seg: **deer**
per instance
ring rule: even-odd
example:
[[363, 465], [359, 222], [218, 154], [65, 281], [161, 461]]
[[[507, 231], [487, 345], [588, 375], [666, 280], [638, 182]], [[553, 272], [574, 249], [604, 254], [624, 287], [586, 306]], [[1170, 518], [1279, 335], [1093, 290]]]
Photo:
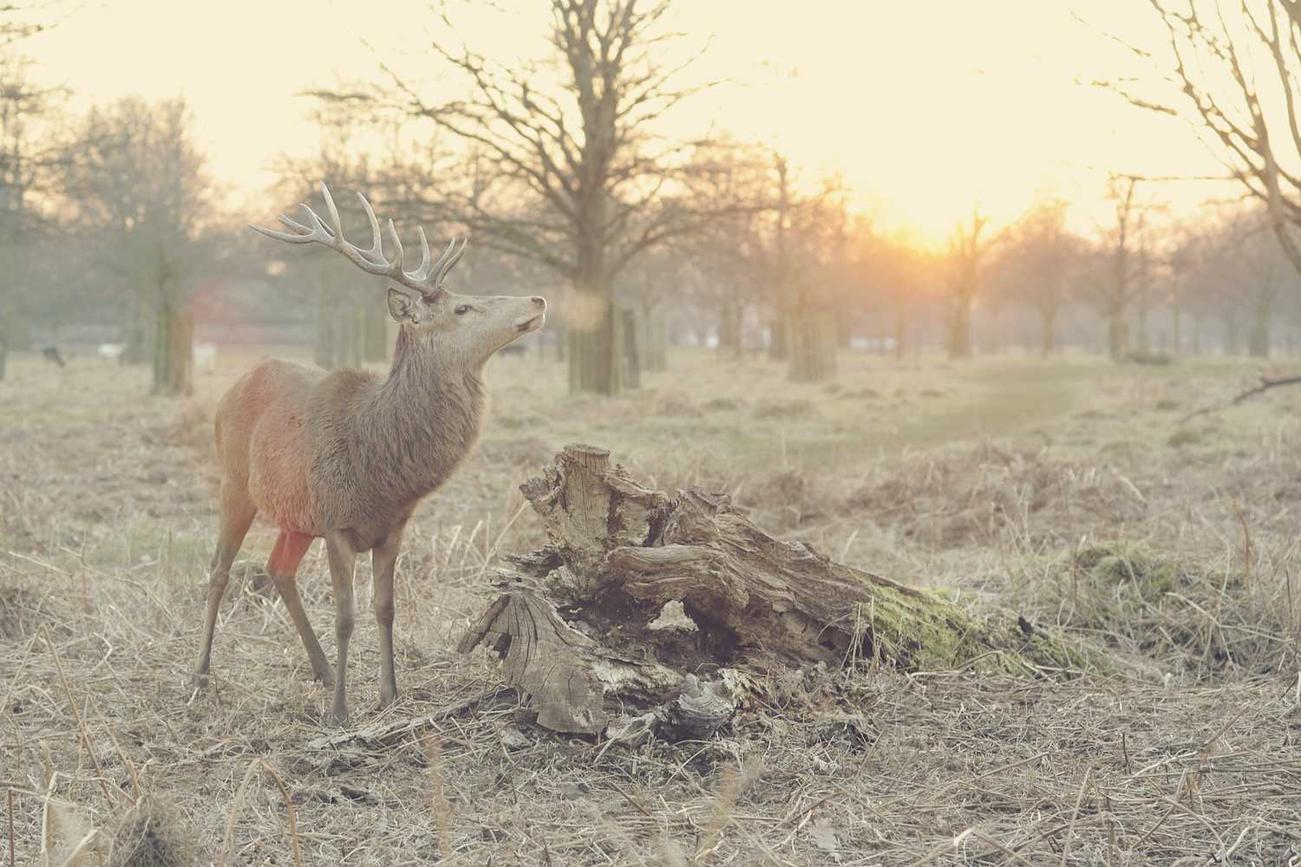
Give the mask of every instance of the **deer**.
[[[218, 538], [208, 572], [206, 616], [193, 687], [202, 688], [208, 681], [216, 621], [233, 563], [255, 517], [260, 514], [279, 530], [266, 569], [305, 647], [314, 678], [333, 691], [332, 720], [341, 727], [348, 723], [346, 688], [348, 648], [354, 625], [353, 580], [356, 557], [369, 551], [373, 568], [373, 612], [377, 623], [380, 654], [380, 708], [390, 705], [398, 696], [393, 654], [394, 575], [403, 533], [416, 505], [450, 477], [478, 439], [486, 400], [481, 373], [490, 357], [520, 337], [544, 327], [547, 303], [543, 297], [483, 296], [454, 294], [443, 283], [466, 249], [467, 239], [454, 237], [434, 262], [424, 230], [417, 226], [422, 260], [413, 272], [405, 270], [403, 246], [391, 219], [386, 224], [394, 255], [386, 254], [378, 221], [365, 195], [357, 194], [371, 230], [371, 246], [365, 250], [345, 240], [339, 212], [325, 183], [319, 185], [330, 223], [304, 203], [305, 223], [280, 215], [287, 232], [249, 225], [264, 236], [293, 245], [317, 244], [336, 251], [367, 275], [384, 278], [388, 313], [399, 326], [388, 376], [357, 370], [333, 371], [286, 360], [267, 360], [245, 373], [222, 397], [215, 412], [214, 438], [220, 471]], [[336, 661], [332, 670], [304, 610], [295, 582], [299, 565], [316, 538], [324, 539], [335, 605]]]

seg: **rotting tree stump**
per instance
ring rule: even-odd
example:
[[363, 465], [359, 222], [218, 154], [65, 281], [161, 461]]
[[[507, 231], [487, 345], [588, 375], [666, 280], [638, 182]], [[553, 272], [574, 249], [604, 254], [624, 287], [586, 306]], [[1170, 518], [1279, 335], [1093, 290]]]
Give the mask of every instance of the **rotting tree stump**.
[[519, 690], [546, 729], [630, 739], [650, 730], [667, 737], [702, 737], [728, 720], [763, 673], [782, 667], [863, 665], [914, 671], [968, 669], [1028, 674], [1097, 668], [1097, 657], [1005, 611], [972, 614], [936, 595], [834, 561], [801, 542], [782, 542], [759, 529], [723, 495], [692, 488], [670, 495], [647, 488], [597, 447], [572, 445], [520, 489], [544, 523], [549, 542], [539, 550], [510, 560], [515, 568], [498, 573], [502, 592], [458, 644], [463, 653], [484, 645], [501, 657], [505, 682]]

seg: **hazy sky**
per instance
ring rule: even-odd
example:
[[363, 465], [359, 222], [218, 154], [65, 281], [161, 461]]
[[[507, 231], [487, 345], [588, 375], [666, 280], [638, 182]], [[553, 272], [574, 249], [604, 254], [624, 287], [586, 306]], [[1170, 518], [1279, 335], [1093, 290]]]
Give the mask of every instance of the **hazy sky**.
[[[1135, 110], [1086, 82], [1114, 75], [1127, 53], [1098, 32], [1103, 29], [1140, 41], [1160, 36], [1148, 4], [1132, 0], [1092, 0], [1077, 7], [1088, 24], [1077, 21], [1067, 0], [800, 0], [682, 0], [674, 13], [688, 45], [710, 45], [692, 75], [728, 81], [683, 108], [671, 123], [685, 134], [711, 125], [740, 137], [775, 144], [809, 175], [838, 170], [850, 186], [856, 206], [934, 242], [977, 204], [998, 221], [1011, 219], [1041, 194], [1057, 194], [1078, 202], [1072, 221], [1082, 229], [1106, 215], [1102, 186], [1108, 169], [1167, 175], [1215, 173], [1217, 165], [1181, 122]], [[447, 33], [430, 8], [445, 9], [472, 46], [503, 59], [544, 53], [546, 15], [543, 0], [502, 0], [497, 4], [430, 4], [422, 0], [225, 0], [217, 3], [103, 0], [78, 5], [58, 27], [25, 43], [43, 79], [72, 86], [79, 106], [129, 93], [153, 97], [183, 95], [192, 106], [198, 134], [216, 177], [231, 188], [233, 202], [257, 210], [277, 154], [311, 154], [318, 142], [301, 90], [374, 76], [381, 58], [422, 79], [430, 97], [460, 93], [422, 49], [431, 33]], [[1185, 211], [1209, 192], [1204, 186], [1184, 183], [1163, 190]]]

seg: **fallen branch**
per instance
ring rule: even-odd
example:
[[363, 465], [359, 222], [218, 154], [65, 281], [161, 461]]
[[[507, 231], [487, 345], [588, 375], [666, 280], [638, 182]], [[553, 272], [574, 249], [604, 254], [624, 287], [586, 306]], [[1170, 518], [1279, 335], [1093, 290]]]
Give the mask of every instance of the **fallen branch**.
[[1188, 413], [1179, 420], [1179, 424], [1183, 424], [1194, 418], [1237, 405], [1254, 396], [1275, 388], [1301, 384], [1301, 376], [1294, 376], [1272, 379], [1262, 376], [1258, 384], [1241, 392], [1228, 401], [1211, 405]]
[[445, 706], [431, 713], [417, 717], [397, 720], [335, 735], [318, 737], [308, 743], [309, 748], [317, 750], [333, 749], [338, 750], [350, 747], [377, 748], [402, 740], [409, 736], [473, 709], [481, 704], [490, 703], [514, 694], [515, 690], [507, 686], [500, 686]]

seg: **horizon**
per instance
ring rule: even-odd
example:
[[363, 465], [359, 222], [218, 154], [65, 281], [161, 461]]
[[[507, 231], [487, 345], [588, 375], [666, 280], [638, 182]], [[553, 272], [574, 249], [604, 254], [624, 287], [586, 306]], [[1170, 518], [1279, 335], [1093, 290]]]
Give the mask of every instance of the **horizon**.
[[[1224, 171], [1181, 120], [1139, 110], [1090, 82], [1130, 62], [1112, 36], [1137, 39], [1157, 24], [1152, 12], [1120, 1], [1055, 6], [1012, 0], [980, 5], [949, 3], [940, 11], [873, 4], [836, 12], [833, 0], [819, 0], [793, 17], [771, 7], [750, 8], [738, 0], [725, 0], [674, 12], [672, 25], [686, 34], [674, 49], [684, 53], [708, 45], [687, 75], [721, 83], [685, 102], [663, 126], [668, 135], [710, 129], [784, 152], [805, 183], [836, 174], [847, 184], [851, 209], [924, 246], [940, 246], [962, 219], [977, 207], [997, 226], [1010, 223], [1037, 201], [1050, 196], [1068, 201], [1071, 228], [1091, 235], [1109, 213], [1104, 184], [1108, 173], [1200, 178]], [[416, 80], [439, 73], [439, 64], [421, 50], [432, 37], [449, 38], [445, 14], [465, 41], [496, 61], [535, 57], [545, 52], [544, 19], [496, 8], [397, 0], [377, 24], [341, 3], [310, 4], [304, 0], [268, 5], [242, 0], [216, 7], [160, 6], [147, 0], [116, 0], [78, 9], [22, 46], [40, 82], [69, 86], [76, 110], [130, 95], [185, 98], [213, 177], [226, 189], [226, 205], [243, 218], [256, 219], [275, 208], [264, 195], [276, 179], [275, 160], [314, 153], [320, 137], [304, 90], [378, 78], [381, 60]], [[1167, 207], [1171, 221], [1190, 215], [1225, 188], [1218, 182], [1191, 180], [1153, 185], [1149, 195]], [[894, 85], [872, 89], [861, 110], [832, 110], [881, 79]], [[423, 89], [437, 98], [457, 95], [460, 90], [444, 78]], [[826, 28], [825, 21], [840, 14], [844, 27]], [[170, 34], [168, 39], [138, 39], [150, 31]], [[391, 21], [423, 19], [406, 30]], [[123, 42], [133, 42], [130, 53], [112, 53]], [[1016, 33], [1003, 24], [1015, 11]], [[508, 13], [514, 26], [500, 28]]]

